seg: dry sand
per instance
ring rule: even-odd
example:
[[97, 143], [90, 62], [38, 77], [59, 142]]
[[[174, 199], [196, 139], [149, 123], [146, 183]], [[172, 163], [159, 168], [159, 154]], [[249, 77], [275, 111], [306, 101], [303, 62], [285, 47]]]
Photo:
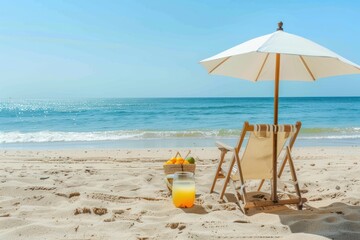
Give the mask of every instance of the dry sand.
[[[208, 194], [219, 154], [216, 148], [203, 148], [193, 149], [193, 155], [198, 157], [196, 176], [197, 192], [196, 206], [189, 209], [177, 209], [172, 204], [171, 197], [164, 183], [162, 166], [163, 162], [175, 153], [175, 149], [83, 150], [25, 151], [8, 150], [0, 152], [0, 239], [207, 239], [327, 239], [360, 239], [360, 147], [318, 147], [294, 149], [293, 154], [303, 195], [310, 201], [302, 212], [290, 207], [271, 208], [251, 212], [248, 216], [243, 215], [231, 197], [232, 188], [227, 189], [229, 201], [223, 203], [219, 201], [218, 194]], [[289, 177], [288, 167], [285, 172], [284, 179]], [[270, 189], [267, 184], [263, 190]]]

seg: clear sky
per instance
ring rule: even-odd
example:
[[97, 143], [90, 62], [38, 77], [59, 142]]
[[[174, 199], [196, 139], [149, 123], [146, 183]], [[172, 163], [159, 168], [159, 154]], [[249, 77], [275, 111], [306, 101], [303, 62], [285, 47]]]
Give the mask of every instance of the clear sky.
[[[356, 63], [360, 64], [360, 1], [241, 1], [229, 0], [209, 1], [179, 0], [175, 1], [163, 0], [92, 1], [88, 0], [49, 1], [49, 0], [0, 1], [0, 98], [61, 98], [84, 97], [223, 97], [273, 96], [273, 82], [256, 83], [225, 77], [208, 75], [198, 62], [204, 59], [252, 38], [276, 31], [278, 21], [283, 20], [285, 31], [305, 37], [330, 49]], [[304, 82], [281, 82], [280, 92], [281, 96], [360, 96], [360, 76], [353, 75], [322, 79], [314, 83]]]

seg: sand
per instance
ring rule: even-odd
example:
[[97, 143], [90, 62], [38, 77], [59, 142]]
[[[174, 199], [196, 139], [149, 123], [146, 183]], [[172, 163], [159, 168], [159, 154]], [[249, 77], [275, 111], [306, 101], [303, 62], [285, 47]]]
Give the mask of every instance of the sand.
[[[360, 147], [307, 147], [294, 149], [293, 155], [303, 196], [309, 200], [303, 211], [296, 210], [292, 207], [280, 207], [255, 210], [246, 215], [241, 212], [231, 196], [232, 188], [228, 189], [228, 201], [221, 202], [217, 193], [209, 194], [209, 189], [219, 155], [217, 148], [201, 148], [193, 149], [192, 155], [198, 157], [196, 176], [197, 196], [195, 207], [188, 209], [178, 209], [173, 206], [170, 195], [164, 183], [163, 162], [176, 153], [176, 149], [129, 149], [125, 150], [93, 149], [38, 151], [20, 150], [1, 150], [0, 155], [0, 239], [208, 239], [360, 239]], [[289, 178], [289, 171], [286, 167], [284, 179]], [[219, 191], [222, 182], [215, 188]], [[177, 149], [184, 153], [188, 149]], [[263, 190], [270, 189], [267, 184]]]

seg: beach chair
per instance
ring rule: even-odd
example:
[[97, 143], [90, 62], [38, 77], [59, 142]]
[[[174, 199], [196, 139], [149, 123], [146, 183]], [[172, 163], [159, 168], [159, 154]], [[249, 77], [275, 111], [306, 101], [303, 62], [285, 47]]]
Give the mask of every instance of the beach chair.
[[[299, 210], [307, 199], [301, 197], [301, 194], [297, 180], [295, 168], [291, 155], [291, 150], [301, 127], [301, 122], [298, 122], [294, 125], [269, 125], [263, 124], [255, 125], [251, 125], [247, 122], [245, 122], [238, 142], [236, 147], [231, 147], [225, 144], [219, 142], [215, 143], [221, 152], [220, 159], [211, 188], [210, 193], [214, 191], [216, 183], [219, 178], [226, 178], [220, 196], [222, 200], [230, 180], [235, 190], [235, 195], [240, 206], [245, 214], [249, 208], [264, 207], [278, 205], [296, 204]], [[273, 184], [273, 147], [274, 141], [277, 140], [277, 160], [282, 153], [283, 159], [278, 172], [276, 181], [282, 174], [286, 163], [289, 164], [292, 180], [291, 182], [295, 190], [296, 195], [283, 192], [281, 199], [277, 199], [279, 190], [276, 186], [276, 200], [270, 199], [269, 194], [260, 192], [265, 180], [269, 180]], [[248, 180], [261, 180], [257, 191], [247, 193], [246, 186]], [[225, 156], [230, 151], [232, 155], [228, 171], [223, 167]], [[248, 134], [246, 147], [242, 149], [245, 139]], [[275, 140], [274, 135], [278, 137]]]

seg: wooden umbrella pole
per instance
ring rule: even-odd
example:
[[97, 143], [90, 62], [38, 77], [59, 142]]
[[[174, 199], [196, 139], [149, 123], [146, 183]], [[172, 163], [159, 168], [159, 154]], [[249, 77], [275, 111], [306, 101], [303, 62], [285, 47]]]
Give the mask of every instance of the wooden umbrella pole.
[[[277, 133], [274, 128], [273, 137], [273, 169], [272, 190], [272, 201], [276, 202], [278, 201], [277, 190]], [[276, 56], [275, 76], [275, 80], [274, 107], [274, 125], [278, 125], [278, 103], [279, 93], [280, 63], [280, 54], [277, 53]]]

